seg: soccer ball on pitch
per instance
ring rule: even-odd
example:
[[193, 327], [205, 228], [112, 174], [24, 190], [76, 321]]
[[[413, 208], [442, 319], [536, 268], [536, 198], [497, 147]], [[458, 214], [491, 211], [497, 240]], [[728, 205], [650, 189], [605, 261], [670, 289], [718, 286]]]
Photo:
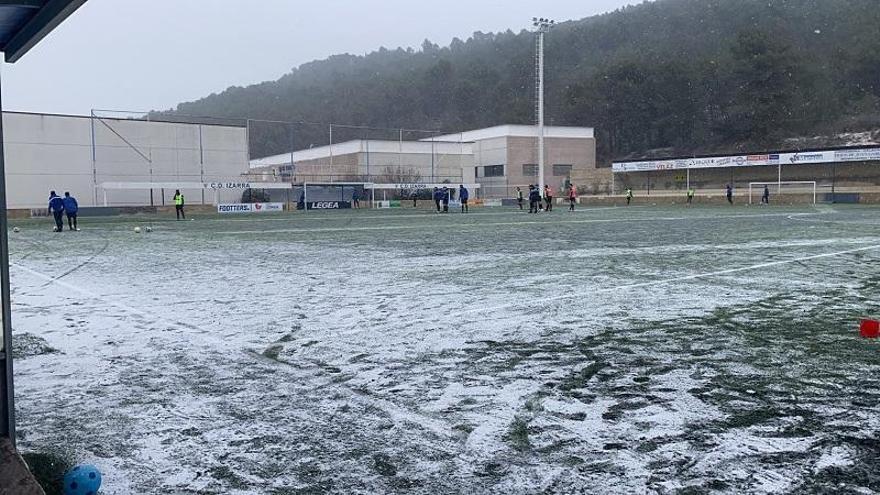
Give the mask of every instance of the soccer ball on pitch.
[[147, 226], [145, 230], [147, 233], [151, 233], [153, 231], [152, 227]]
[[20, 228], [18, 227], [14, 227], [13, 230], [14, 233], [18, 233], [20, 232]]
[[57, 226], [56, 226], [55, 227], [54, 226], [52, 230], [53, 232], [57, 232], [59, 231]]
[[64, 477], [64, 495], [96, 495], [102, 483], [102, 477], [100, 472], [94, 465], [78, 465], [70, 470]]
[[139, 234], [141, 233], [141, 228], [138, 226], [134, 228], [134, 233]]

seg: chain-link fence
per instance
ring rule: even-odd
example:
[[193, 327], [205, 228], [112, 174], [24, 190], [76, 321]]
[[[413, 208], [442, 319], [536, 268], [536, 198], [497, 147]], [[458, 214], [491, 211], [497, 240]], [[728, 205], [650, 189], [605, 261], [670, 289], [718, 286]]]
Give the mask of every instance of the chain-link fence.
[[247, 120], [249, 160], [249, 175], [260, 180], [291, 182], [297, 184], [309, 182], [450, 183], [461, 183], [464, 169], [473, 163], [470, 145], [454, 135], [445, 135], [437, 131], [329, 124], [258, 120]]

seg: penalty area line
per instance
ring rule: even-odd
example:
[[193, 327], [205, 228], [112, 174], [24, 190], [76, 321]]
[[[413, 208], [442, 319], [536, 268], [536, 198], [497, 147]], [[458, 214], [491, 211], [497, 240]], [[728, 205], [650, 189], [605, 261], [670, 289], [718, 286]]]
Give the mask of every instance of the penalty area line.
[[[469, 229], [489, 227], [508, 226], [582, 224], [619, 223], [653, 222], [658, 221], [700, 221], [726, 219], [737, 219], [781, 217], [791, 215], [786, 213], [775, 214], [706, 216], [686, 217], [655, 217], [571, 220], [553, 221], [553, 219], [533, 221], [527, 220], [511, 222], [473, 223], [452, 224], [444, 225], [444, 227], [460, 229]], [[360, 231], [381, 231], [404, 230], [424, 229], [428, 226], [422, 224], [414, 225], [395, 225], [360, 227], [301, 228], [295, 229], [225, 231], [214, 232], [218, 235], [246, 235], [269, 234], [294, 234]], [[803, 213], [799, 216], [818, 215], [822, 213]]]
[[673, 283], [702, 279], [775, 267], [820, 259], [831, 258], [864, 252], [880, 250], [880, 244], [847, 250], [801, 257], [793, 259], [766, 262], [747, 266], [714, 271], [664, 279], [623, 285], [589, 291], [584, 291], [556, 296], [520, 303], [512, 303], [490, 307], [479, 308], [460, 312], [458, 315], [463, 315], [490, 312], [522, 306], [532, 306], [570, 299], [580, 298], [594, 294], [615, 292], [616, 291], [666, 285]]
[[[454, 317], [496, 312], [500, 310], [531, 307], [563, 300], [581, 298], [597, 294], [665, 285], [678, 282], [682, 282], [770, 268], [825, 258], [831, 258], [864, 252], [880, 250], [880, 244], [857, 248], [790, 259], [766, 262], [742, 267], [714, 271], [650, 281], [579, 292], [539, 299], [493, 306], [489, 306], [449, 313], [446, 317], [454, 318]], [[435, 318], [417, 318], [406, 322], [403, 326], [411, 326], [418, 323], [435, 322]], [[352, 329], [347, 331], [339, 332], [335, 336], [349, 336], [363, 333], [364, 329]]]

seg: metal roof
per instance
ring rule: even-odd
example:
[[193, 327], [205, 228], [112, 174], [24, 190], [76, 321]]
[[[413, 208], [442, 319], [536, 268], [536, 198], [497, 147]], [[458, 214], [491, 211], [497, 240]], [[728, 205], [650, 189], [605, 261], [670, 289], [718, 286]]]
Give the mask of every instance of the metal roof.
[[85, 0], [0, 0], [0, 51], [4, 52], [6, 62], [13, 63], [18, 60], [75, 11], [87, 1]]
[[[538, 127], [531, 125], [502, 125], [488, 128], [420, 139], [422, 141], [472, 142], [503, 137], [538, 137]], [[545, 126], [545, 138], [575, 138], [584, 139], [594, 138], [594, 129], [589, 127], [551, 126]]]

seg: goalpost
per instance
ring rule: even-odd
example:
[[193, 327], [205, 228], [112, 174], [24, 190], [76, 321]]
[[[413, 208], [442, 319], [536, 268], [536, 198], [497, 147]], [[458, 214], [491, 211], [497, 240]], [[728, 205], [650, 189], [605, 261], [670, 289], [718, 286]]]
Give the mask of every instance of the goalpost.
[[811, 195], [813, 205], [817, 204], [817, 181], [775, 181], [773, 182], [753, 182], [749, 183], [749, 205], [754, 204], [754, 198], [753, 191], [757, 190], [759, 201], [763, 195], [764, 187], [770, 188], [776, 195], [780, 196], [784, 194], [798, 194]]
[[[305, 182], [301, 184], [293, 184], [294, 195], [298, 210], [320, 210], [362, 208], [392, 208], [399, 207], [402, 201], [410, 201], [414, 194], [418, 200], [425, 200], [430, 198], [434, 188], [447, 187], [453, 191], [450, 206], [457, 206], [459, 183], [426, 183], [400, 184], [363, 182]], [[463, 184], [470, 192], [472, 198], [476, 198], [481, 184]]]

